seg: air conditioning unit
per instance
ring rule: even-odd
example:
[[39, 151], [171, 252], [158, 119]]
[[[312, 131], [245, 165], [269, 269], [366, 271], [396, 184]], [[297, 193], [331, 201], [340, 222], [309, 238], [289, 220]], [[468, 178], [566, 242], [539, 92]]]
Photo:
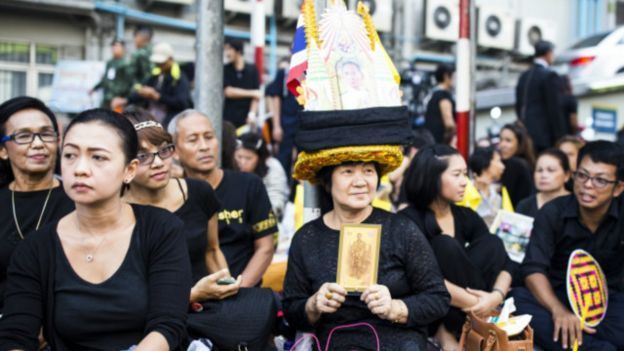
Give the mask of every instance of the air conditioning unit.
[[493, 7], [482, 6], [478, 8], [477, 39], [478, 45], [482, 47], [499, 49], [504, 50], [513, 50], [515, 42], [515, 30], [516, 22], [514, 16], [507, 11], [502, 9]]
[[459, 34], [459, 0], [427, 0], [425, 15], [425, 37], [435, 40], [446, 41], [457, 41]]
[[369, 7], [369, 10], [371, 14], [373, 21], [378, 32], [390, 32], [392, 29], [392, 23], [393, 9], [392, 0], [349, 0], [348, 3], [350, 9], [356, 11], [358, 2], [362, 2]]
[[553, 21], [533, 18], [525, 18], [518, 21], [517, 27], [516, 50], [519, 54], [529, 56], [534, 54], [534, 45], [540, 40], [545, 40], [555, 42], [556, 38], [556, 25]]
[[[224, 0], [224, 7], [226, 11], [238, 13], [251, 14], [254, 4], [255, 0]], [[274, 0], [263, 0], [265, 12], [266, 16], [270, 16], [274, 15]]]
[[300, 13], [301, 4], [303, 3], [303, 0], [281, 0], [282, 2], [282, 9], [281, 16], [284, 18], [297, 20]]

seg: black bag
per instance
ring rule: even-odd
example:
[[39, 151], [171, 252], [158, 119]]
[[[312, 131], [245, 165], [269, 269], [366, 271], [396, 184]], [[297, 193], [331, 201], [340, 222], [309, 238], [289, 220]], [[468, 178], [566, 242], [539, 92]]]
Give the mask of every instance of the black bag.
[[207, 338], [211, 340], [219, 351], [264, 351], [268, 346], [268, 342], [276, 319], [277, 309], [272, 290], [261, 288], [241, 288], [237, 295], [218, 301], [209, 301], [202, 303], [203, 308], [202, 312], [191, 312], [188, 319], [188, 332], [190, 337], [194, 339], [201, 338]]

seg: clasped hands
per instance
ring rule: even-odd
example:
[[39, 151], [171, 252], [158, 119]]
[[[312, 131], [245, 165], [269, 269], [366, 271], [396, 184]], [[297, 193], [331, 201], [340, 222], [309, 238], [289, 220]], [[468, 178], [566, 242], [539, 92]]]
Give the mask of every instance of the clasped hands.
[[[386, 286], [376, 284], [368, 287], [360, 296], [360, 300], [365, 303], [370, 311], [381, 319], [394, 321], [398, 320], [403, 308], [404, 303], [399, 300], [393, 300], [391, 296], [390, 292]], [[335, 283], [324, 283], [315, 294], [311, 296], [308, 302], [312, 312], [319, 314], [326, 314], [335, 313], [342, 305], [346, 301], [347, 292], [343, 287]]]

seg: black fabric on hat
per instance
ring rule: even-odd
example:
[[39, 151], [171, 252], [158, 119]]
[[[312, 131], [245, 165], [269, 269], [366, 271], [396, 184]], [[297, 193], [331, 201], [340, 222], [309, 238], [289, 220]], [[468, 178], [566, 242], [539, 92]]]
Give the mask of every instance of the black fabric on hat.
[[300, 150], [309, 152], [338, 147], [368, 145], [408, 145], [412, 137], [407, 110], [403, 105], [398, 107], [381, 107], [353, 110], [321, 111], [302, 111], [299, 115], [299, 127], [295, 139], [296, 146]]

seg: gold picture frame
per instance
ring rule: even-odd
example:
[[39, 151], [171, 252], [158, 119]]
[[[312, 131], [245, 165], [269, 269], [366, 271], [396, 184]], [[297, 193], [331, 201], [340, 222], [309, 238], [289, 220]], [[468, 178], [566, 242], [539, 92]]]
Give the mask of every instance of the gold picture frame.
[[340, 231], [338, 261], [337, 268], [337, 284], [341, 285], [348, 292], [362, 292], [369, 286], [377, 283], [378, 268], [380, 251], [381, 233], [382, 225], [360, 224], [343, 224]]

